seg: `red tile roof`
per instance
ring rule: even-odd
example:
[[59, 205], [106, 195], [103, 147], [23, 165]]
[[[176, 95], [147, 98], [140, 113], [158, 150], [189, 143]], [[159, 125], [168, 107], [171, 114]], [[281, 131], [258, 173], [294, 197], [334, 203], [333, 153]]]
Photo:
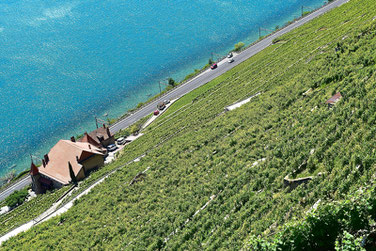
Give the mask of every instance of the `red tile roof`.
[[41, 166], [39, 170], [40, 173], [57, 181], [64, 185], [68, 184], [71, 180], [68, 165], [68, 160], [72, 164], [72, 168], [76, 176], [79, 173], [83, 166], [78, 162], [92, 155], [99, 155], [103, 156], [101, 149], [93, 145], [88, 143], [78, 142], [73, 142], [69, 140], [60, 140], [50, 151], [48, 154], [49, 161], [47, 162], [45, 166]]
[[337, 93], [325, 102], [328, 104], [334, 104], [339, 101], [342, 97], [341, 93], [339, 92]]
[[[112, 136], [109, 130], [109, 128], [104, 125], [102, 126], [104, 127], [100, 127], [93, 131], [88, 134], [89, 137], [93, 140], [99, 145], [101, 145], [101, 142], [106, 140]], [[84, 136], [84, 137], [78, 140], [81, 142], [86, 142], [83, 140], [87, 140], [88, 143], [90, 139], [86, 139], [88, 138]]]
[[30, 173], [31, 175], [35, 175], [39, 174], [39, 173], [38, 169], [32, 161], [30, 169]]
[[89, 143], [95, 146], [100, 148], [102, 146], [90, 136], [86, 133], [88, 132], [85, 132], [83, 137], [79, 139], [79, 142], [82, 142]]

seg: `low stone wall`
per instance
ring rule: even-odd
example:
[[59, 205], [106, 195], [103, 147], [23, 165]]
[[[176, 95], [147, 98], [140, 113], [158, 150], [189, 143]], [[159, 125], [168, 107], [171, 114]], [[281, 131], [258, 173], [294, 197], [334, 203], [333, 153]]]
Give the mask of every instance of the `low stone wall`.
[[295, 189], [299, 185], [307, 183], [313, 179], [312, 175], [307, 177], [295, 179], [289, 179], [288, 175], [283, 179], [284, 185], [285, 187], [289, 186], [291, 190]]

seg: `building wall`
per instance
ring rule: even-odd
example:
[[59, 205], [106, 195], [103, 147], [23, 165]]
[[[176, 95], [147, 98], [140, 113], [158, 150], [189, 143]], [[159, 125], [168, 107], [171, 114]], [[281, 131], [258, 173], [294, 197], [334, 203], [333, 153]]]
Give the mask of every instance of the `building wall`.
[[36, 174], [38, 175], [30, 175], [32, 179], [32, 189], [36, 194], [40, 194], [43, 193], [43, 189], [42, 188], [39, 180], [40, 178], [40, 174]]
[[93, 169], [100, 167], [104, 165], [104, 160], [103, 156], [95, 154], [96, 155], [94, 155], [81, 163], [83, 165], [86, 172], [91, 171]]
[[112, 137], [108, 138], [109, 139], [104, 140], [101, 142], [102, 146], [106, 147], [111, 144], [115, 144], [115, 139], [113, 135]]
[[63, 184], [45, 175], [41, 174], [41, 176], [47, 179], [52, 181], [53, 185], [53, 187], [58, 189], [64, 186], [63, 185]]
[[85, 175], [84, 168], [81, 168], [79, 172], [78, 172], [76, 176], [77, 180], [78, 181], [79, 181], [85, 178]]

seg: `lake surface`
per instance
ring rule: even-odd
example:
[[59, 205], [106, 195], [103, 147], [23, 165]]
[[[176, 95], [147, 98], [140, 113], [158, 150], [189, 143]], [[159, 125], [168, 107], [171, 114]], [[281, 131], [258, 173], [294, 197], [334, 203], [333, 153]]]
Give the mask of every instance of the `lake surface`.
[[134, 106], [159, 92], [158, 81], [167, 77], [172, 77], [179, 80], [192, 71], [206, 64], [212, 53], [216, 56], [224, 55], [239, 41], [250, 43], [258, 38], [258, 27], [273, 29], [300, 15], [302, 6], [306, 9], [322, 6], [323, 0], [174, 0], [142, 1], [126, 0], [66, 0], [62, 1], [28, 0], [3, 0], [0, 5], [0, 177], [12, 171], [18, 172], [30, 166], [30, 153], [40, 158], [60, 139], [95, 129], [94, 115], [103, 118], [106, 112], [110, 118], [116, 118]]

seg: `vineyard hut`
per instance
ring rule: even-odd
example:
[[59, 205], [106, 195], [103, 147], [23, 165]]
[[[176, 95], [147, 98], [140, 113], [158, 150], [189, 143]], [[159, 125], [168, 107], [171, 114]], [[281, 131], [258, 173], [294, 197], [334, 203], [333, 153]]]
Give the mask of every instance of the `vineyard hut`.
[[342, 97], [341, 93], [339, 92], [336, 93], [336, 94], [326, 101], [326, 105], [327, 104], [329, 108], [333, 107]]

